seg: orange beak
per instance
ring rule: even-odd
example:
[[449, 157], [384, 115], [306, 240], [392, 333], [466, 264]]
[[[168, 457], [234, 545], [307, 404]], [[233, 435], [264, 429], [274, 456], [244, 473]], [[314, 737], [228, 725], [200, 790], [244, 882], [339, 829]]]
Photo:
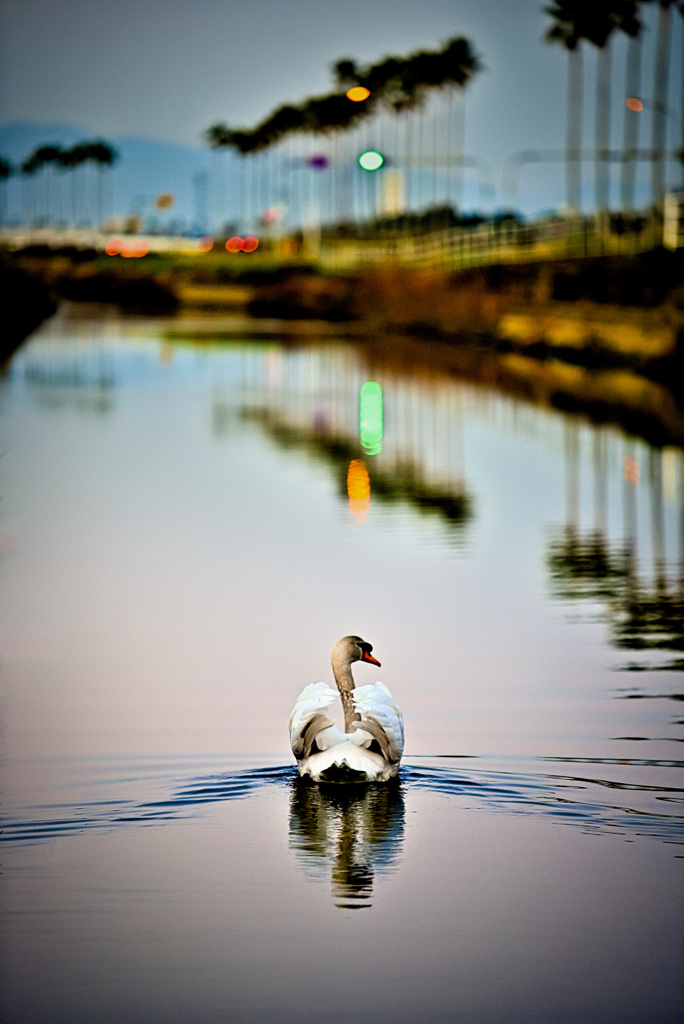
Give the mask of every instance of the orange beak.
[[381, 666], [381, 663], [371, 654], [367, 651], [364, 650], [361, 660], [368, 662], [377, 666]]

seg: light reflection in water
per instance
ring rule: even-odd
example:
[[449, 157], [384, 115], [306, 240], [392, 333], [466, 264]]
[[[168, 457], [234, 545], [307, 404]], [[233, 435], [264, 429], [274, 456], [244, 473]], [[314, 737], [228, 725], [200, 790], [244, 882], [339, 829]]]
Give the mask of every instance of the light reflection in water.
[[370, 506], [370, 497], [371, 491], [369, 475], [363, 460], [355, 459], [350, 462], [347, 477], [347, 489], [349, 500], [349, 508], [351, 513], [360, 523], [364, 523]]
[[359, 432], [362, 450], [368, 455], [376, 455], [382, 450], [383, 428], [383, 407], [382, 388], [376, 382], [368, 381], [361, 387], [359, 405]]
[[[3, 729], [4, 885], [12, 875], [11, 944], [25, 973], [8, 976], [22, 1019], [52, 1021], [55, 1006], [67, 1006], [73, 1022], [123, 1019], [143, 993], [152, 998], [139, 1020], [298, 1020], [319, 993], [321, 971], [347, 995], [352, 977], [359, 1019], [391, 1020], [516, 1019], [548, 1024], [548, 1009], [566, 1000], [568, 1020], [585, 1020], [587, 985], [602, 1020], [653, 1019], [654, 993], [671, 992], [680, 956], [674, 878], [681, 846], [678, 731], [661, 720], [676, 705], [674, 677], [644, 670], [637, 688], [616, 688], [608, 663], [625, 652], [615, 626], [632, 609], [624, 644], [642, 643], [639, 658], [670, 660], [677, 635], [647, 602], [682, 593], [682, 454], [448, 377], [430, 379], [374, 365], [350, 345], [247, 343], [177, 349], [171, 361], [144, 337], [99, 339], [92, 324], [82, 337], [42, 335], [27, 347], [2, 385], [10, 457], [3, 461], [3, 515], [13, 505], [16, 552], [2, 565], [5, 623]], [[318, 678], [320, 637], [349, 612], [368, 622], [389, 658], [382, 673], [409, 708], [410, 748], [397, 789], [327, 794], [296, 779], [286, 752], [286, 717], [294, 687]], [[382, 452], [365, 458], [374, 493], [364, 530], [348, 529], [349, 467], [365, 457], [359, 435], [359, 392], [370, 375], [382, 386], [385, 417]], [[73, 402], [77, 394], [98, 393], [98, 366], [110, 368], [109, 416]], [[607, 628], [563, 621], [568, 607], [606, 616]], [[275, 998], [260, 1016], [248, 1016], [266, 975]], [[349, 943], [348, 908], [371, 907], [356, 934]], [[169, 762], [149, 769], [136, 757], [170, 752]], [[624, 457], [635, 459], [639, 483], [623, 481]], [[674, 1019], [675, 996], [661, 999], [660, 1019]], [[228, 771], [233, 753], [257, 769]], [[489, 1001], [493, 977], [502, 986], [496, 1008]], [[480, 1016], [459, 1010], [464, 995]], [[90, 385], [73, 387], [74, 368]], [[73, 1003], [93, 993], [79, 1016]], [[642, 646], [667, 637], [669, 649]], [[168, 993], [168, 1012], [153, 1003]]]
[[[583, 441], [578, 421], [568, 421], [565, 428], [566, 520], [562, 530], [555, 530], [547, 549], [547, 563], [555, 596], [565, 601], [599, 603], [601, 616], [608, 622], [613, 646], [620, 651], [638, 652], [638, 659], [618, 664], [619, 669], [635, 672], [647, 670], [684, 671], [684, 454], [678, 449], [657, 450], [597, 428], [594, 432], [591, 448]], [[582, 524], [582, 483], [590, 474], [593, 496], [590, 527]], [[679, 526], [665, 530], [665, 508], [674, 504], [678, 510]], [[621, 515], [614, 515], [610, 504], [621, 505]]]

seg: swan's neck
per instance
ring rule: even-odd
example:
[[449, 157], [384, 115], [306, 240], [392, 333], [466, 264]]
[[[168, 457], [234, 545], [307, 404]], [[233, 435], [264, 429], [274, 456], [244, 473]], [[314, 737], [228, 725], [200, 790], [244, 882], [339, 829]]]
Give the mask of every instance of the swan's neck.
[[344, 714], [344, 726], [346, 734], [352, 732], [352, 722], [360, 720], [360, 716], [354, 709], [352, 698], [352, 691], [355, 686], [349, 662], [332, 657], [332, 666], [335, 679], [341, 698]]

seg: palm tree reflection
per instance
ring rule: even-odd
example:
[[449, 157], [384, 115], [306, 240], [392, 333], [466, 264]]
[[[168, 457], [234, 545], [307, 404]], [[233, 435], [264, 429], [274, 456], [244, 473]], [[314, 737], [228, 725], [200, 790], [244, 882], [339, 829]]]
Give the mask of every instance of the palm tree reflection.
[[[593, 455], [594, 494], [594, 528], [581, 530], [579, 523], [580, 442], [576, 424], [568, 424], [566, 431], [566, 524], [551, 538], [547, 551], [547, 564], [555, 597], [565, 601], [594, 601], [603, 606], [603, 615], [609, 623], [611, 642], [617, 650], [640, 652], [642, 660], [621, 666], [628, 671], [684, 671], [684, 463], [680, 449], [663, 451], [649, 447], [642, 455], [646, 471], [642, 473], [633, 450], [611, 462], [622, 475], [622, 534], [619, 540], [611, 539], [607, 504], [611, 461], [606, 453], [607, 437], [594, 434]], [[670, 531], [673, 544], [668, 546], [665, 528], [665, 506], [674, 504], [679, 531]], [[646, 501], [637, 501], [637, 491], [641, 487], [647, 487]], [[647, 652], [663, 652], [656, 660], [643, 660]], [[668, 486], [664, 487], [664, 471], [668, 477]], [[680, 551], [670, 550], [679, 543]], [[664, 653], [674, 655], [665, 660]]]
[[371, 906], [375, 874], [391, 868], [400, 853], [404, 829], [404, 804], [401, 783], [396, 781], [379, 785], [351, 786], [321, 786], [297, 777], [293, 782], [290, 809], [290, 846], [301, 861], [317, 875], [330, 873], [332, 895], [335, 906], [347, 909], [357, 909]]

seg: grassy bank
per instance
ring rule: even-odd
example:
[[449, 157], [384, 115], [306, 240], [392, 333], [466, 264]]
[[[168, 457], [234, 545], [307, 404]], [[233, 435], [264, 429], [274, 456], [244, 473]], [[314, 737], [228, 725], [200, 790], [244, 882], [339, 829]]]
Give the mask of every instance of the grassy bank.
[[36, 248], [14, 254], [4, 265], [7, 272], [18, 270], [53, 302], [62, 299], [111, 303], [134, 312], [169, 315], [182, 311], [218, 313], [243, 312], [257, 318], [322, 321], [338, 324], [355, 337], [401, 336], [432, 340], [459, 349], [466, 347], [493, 354], [524, 356], [548, 367], [550, 362], [592, 370], [633, 372], [654, 381], [666, 382], [680, 400], [684, 389], [684, 254], [660, 250], [629, 257], [590, 257], [546, 263], [496, 266], [451, 272], [394, 268], [374, 269], [364, 274], [322, 274], [306, 263], [284, 265], [259, 254], [150, 255], [134, 260], [75, 250], [52, 251]]

